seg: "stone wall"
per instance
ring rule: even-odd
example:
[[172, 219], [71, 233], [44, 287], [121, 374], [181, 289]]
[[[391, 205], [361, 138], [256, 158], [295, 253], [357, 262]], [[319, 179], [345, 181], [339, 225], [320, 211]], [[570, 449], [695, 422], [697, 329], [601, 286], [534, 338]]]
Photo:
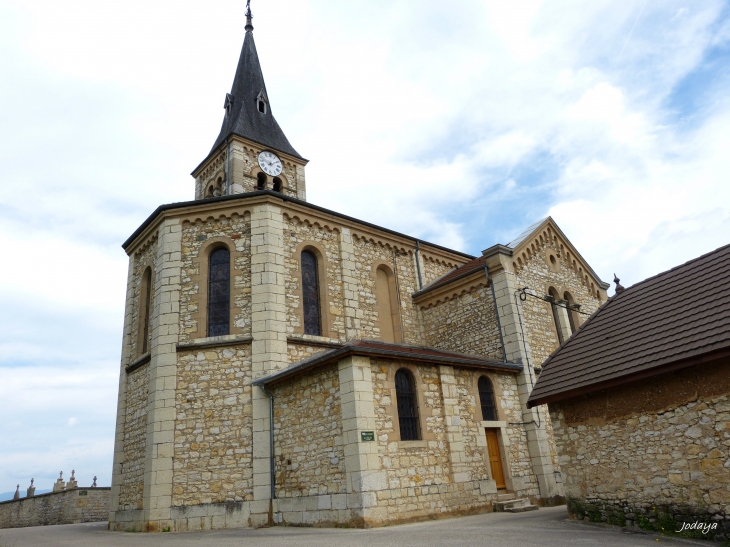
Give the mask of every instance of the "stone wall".
[[182, 506], [251, 500], [253, 491], [253, 472], [251, 358], [251, 345], [181, 351], [178, 355], [177, 387], [175, 394], [176, 414], [174, 439], [173, 506]]
[[442, 302], [428, 305], [422, 309], [422, 313], [426, 345], [446, 350], [501, 359], [502, 355], [494, 301], [489, 287], [484, 286], [466, 292]]
[[[559, 242], [545, 237], [543, 241], [537, 240], [513, 262], [518, 288], [528, 287], [534, 291], [536, 296], [546, 295], [550, 286], [555, 287], [561, 298], [567, 290], [580, 307], [579, 322], [585, 321], [601, 304], [596, 287], [576, 261]], [[560, 345], [550, 303], [536, 298], [528, 297], [526, 301], [520, 302], [528, 342], [535, 365], [541, 364]], [[550, 261], [551, 255], [555, 262]]]
[[130, 373], [126, 374], [126, 394], [125, 415], [123, 429], [123, 448], [121, 462], [121, 475], [119, 504], [120, 508], [126, 510], [143, 508], [143, 497], [147, 431], [148, 397], [150, 380], [149, 367], [148, 363]]
[[730, 359], [708, 365], [702, 365], [550, 405], [561, 467], [565, 476], [566, 495], [572, 500], [570, 507], [574, 515], [620, 524], [639, 525], [644, 527], [676, 525], [679, 530], [682, 521], [718, 522], [727, 535], [730, 529]]
[[423, 345], [423, 338], [416, 309], [413, 304], [411, 296], [417, 290], [418, 284], [415, 263], [412, 254], [376, 242], [370, 239], [354, 236], [353, 243], [359, 300], [358, 315], [355, 323], [358, 333], [356, 338], [380, 340], [379, 313], [376, 297], [376, 270], [379, 264], [387, 265], [394, 273], [397, 296], [396, 306], [399, 311], [403, 343], [415, 345]]
[[338, 372], [335, 367], [327, 367], [302, 376], [274, 390], [274, 413], [277, 498], [282, 498], [331, 494], [346, 494], [345, 460]]
[[[480, 420], [476, 383], [479, 373], [469, 370], [454, 369], [457, 406], [444, 405], [444, 388], [439, 367], [431, 365], [411, 366], [398, 361], [372, 360], [371, 364], [378, 452], [386, 483], [384, 488], [376, 492], [377, 507], [385, 509], [371, 524], [380, 524], [410, 521], [442, 514], [467, 514], [490, 509], [496, 499], [497, 491], [494, 481], [490, 479], [485, 433]], [[509, 461], [503, 461], [505, 475], [518, 496], [533, 497], [539, 494], [536, 478], [530, 467], [525, 433], [520, 425], [510, 425], [509, 421], [520, 422], [520, 408], [515, 377], [508, 374], [488, 373], [495, 383], [503, 429], [500, 437]], [[422, 433], [420, 441], [400, 441], [393, 377], [396, 370], [402, 366], [408, 366], [414, 374], [418, 387]]]
[[179, 342], [207, 337], [207, 256], [213, 249], [215, 245], [221, 244], [228, 247], [232, 256], [231, 281], [231, 334], [251, 335], [251, 235], [250, 214], [246, 212], [216, 219], [209, 218], [205, 221], [185, 222], [183, 226], [182, 239], [182, 267]]
[[109, 512], [110, 487], [100, 487], [98, 488], [80, 488], [63, 491], [37, 495], [29, 498], [0, 502], [0, 528], [14, 528], [35, 526], [68, 524], [90, 522], [102, 522], [107, 520]]
[[[141, 326], [139, 321], [144, 321], [144, 317], [140, 316], [146, 295], [141, 294], [143, 277], [145, 271], [147, 267], [151, 267], [152, 271], [151, 281], [153, 285], [150, 292], [150, 318], [155, 305], [155, 294], [154, 285], [156, 278], [156, 270], [157, 240], [154, 236], [140, 249], [135, 253], [133, 271], [132, 275], [135, 291], [132, 309], [132, 328], [130, 340], [131, 348], [130, 356], [132, 361], [143, 353], [142, 348], [138, 346], [141, 339], [139, 335]], [[151, 346], [152, 329], [149, 327], [147, 344], [148, 350]]]
[[342, 274], [338, 231], [305, 221], [301, 221], [296, 217], [285, 217], [287, 221], [284, 227], [284, 240], [286, 261], [287, 334], [304, 333], [301, 297], [301, 282], [300, 255], [304, 245], [314, 246], [319, 261], [324, 261], [320, 266], [325, 276], [324, 280], [320, 278], [320, 296], [322, 307], [322, 336], [345, 341], [344, 324], [344, 311]]

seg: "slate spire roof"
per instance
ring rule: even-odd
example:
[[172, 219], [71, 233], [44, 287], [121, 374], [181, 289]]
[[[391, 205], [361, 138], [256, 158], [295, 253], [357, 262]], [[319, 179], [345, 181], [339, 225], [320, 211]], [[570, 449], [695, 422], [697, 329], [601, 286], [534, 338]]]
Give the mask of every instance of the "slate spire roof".
[[[227, 137], [234, 134], [298, 158], [302, 158], [291, 145], [273, 116], [254, 40], [250, 13], [246, 13], [248, 17], [245, 36], [231, 91], [226, 97], [225, 106], [226, 112], [220, 132], [212, 148], [211, 153], [221, 146]], [[264, 112], [260, 112], [258, 104], [260, 99], [265, 103]]]

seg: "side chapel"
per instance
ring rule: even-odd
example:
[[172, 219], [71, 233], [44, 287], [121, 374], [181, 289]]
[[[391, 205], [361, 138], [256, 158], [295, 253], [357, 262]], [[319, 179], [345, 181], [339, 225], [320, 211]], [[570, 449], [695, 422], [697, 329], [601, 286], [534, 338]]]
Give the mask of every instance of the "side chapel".
[[244, 41], [220, 133], [207, 157], [194, 169], [195, 200], [159, 206], [123, 245], [129, 260], [109, 524], [112, 530], [178, 531], [285, 524], [372, 526], [490, 510], [509, 499], [540, 505], [562, 502], [564, 492], [549, 415], [545, 407], [529, 408], [526, 403], [544, 359], [607, 299], [607, 284], [602, 282], [550, 217], [535, 223], [511, 243], [492, 245], [476, 257], [307, 203], [305, 169], [308, 162], [293, 148], [273, 115], [257, 53], [249, 9]]

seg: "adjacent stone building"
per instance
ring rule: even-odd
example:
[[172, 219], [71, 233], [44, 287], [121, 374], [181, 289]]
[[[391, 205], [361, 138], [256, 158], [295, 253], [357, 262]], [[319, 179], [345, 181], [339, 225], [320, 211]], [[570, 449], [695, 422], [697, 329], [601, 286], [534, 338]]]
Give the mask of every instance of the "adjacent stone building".
[[160, 206], [124, 244], [129, 263], [109, 527], [118, 530], [191, 530], [276, 524], [332, 524], [366, 526], [490, 510], [498, 499], [523, 498], [539, 505], [563, 500], [562, 479], [547, 411], [525, 406], [543, 359], [606, 299], [606, 287], [550, 218], [539, 221], [509, 245], [494, 245], [477, 258], [307, 203], [304, 158], [292, 147], [272, 114], [249, 20], [232, 90], [226, 97], [224, 123], [212, 150], [194, 171], [195, 201]]
[[695, 524], [688, 532], [697, 536], [720, 535], [730, 538], [730, 290], [730, 245], [625, 289], [617, 286], [617, 294], [583, 325], [579, 332], [549, 358], [528, 402], [530, 408], [548, 403], [570, 510], [574, 515], [619, 524], [635, 524], [644, 528], [677, 532]]

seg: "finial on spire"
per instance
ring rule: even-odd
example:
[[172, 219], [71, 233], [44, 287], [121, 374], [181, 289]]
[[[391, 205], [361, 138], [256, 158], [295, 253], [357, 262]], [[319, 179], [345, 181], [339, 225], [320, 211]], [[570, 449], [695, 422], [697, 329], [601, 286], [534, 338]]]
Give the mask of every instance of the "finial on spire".
[[252, 24], [253, 15], [252, 14], [250, 6], [250, 0], [247, 0], [247, 7], [245, 15], [247, 20], [246, 24], [245, 29], [248, 32], [252, 32], [254, 28]]
[[613, 280], [616, 285], [615, 292], [617, 294], [619, 294], [625, 290], [625, 289], [620, 283], [620, 279], [614, 273], [614, 280]]

